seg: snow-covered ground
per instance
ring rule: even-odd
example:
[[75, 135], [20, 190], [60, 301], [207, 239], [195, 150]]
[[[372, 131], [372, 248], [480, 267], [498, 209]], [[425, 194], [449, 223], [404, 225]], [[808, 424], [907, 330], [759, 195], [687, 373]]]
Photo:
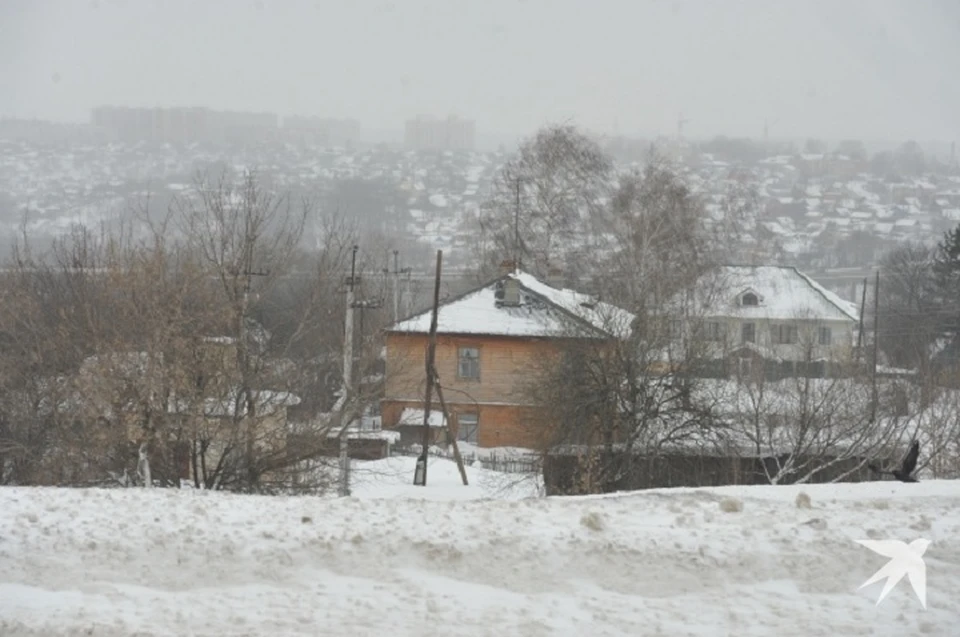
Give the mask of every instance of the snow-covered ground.
[[[471, 487], [462, 487], [452, 462], [433, 460], [426, 488], [412, 487], [413, 459], [391, 459], [357, 468], [353, 498], [239, 496], [184, 490], [85, 490], [26, 488], [0, 488], [0, 636], [50, 635], [141, 636], [152, 635], [457, 635], [537, 636], [541, 635], [850, 636], [958, 636], [960, 628], [960, 482], [939, 482], [660, 490], [601, 497], [526, 499], [537, 484], [470, 468]], [[932, 541], [926, 553], [928, 610], [923, 610], [905, 579], [876, 607], [881, 584], [857, 590], [886, 560], [854, 542], [865, 538], [911, 540], [923, 537]]]

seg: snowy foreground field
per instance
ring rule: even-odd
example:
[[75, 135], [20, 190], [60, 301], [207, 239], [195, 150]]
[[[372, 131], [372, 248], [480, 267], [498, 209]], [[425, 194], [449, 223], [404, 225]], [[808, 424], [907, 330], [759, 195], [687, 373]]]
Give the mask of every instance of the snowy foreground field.
[[[46, 635], [350, 635], [535, 636], [539, 635], [796, 636], [959, 636], [960, 632], [960, 482], [945, 482], [667, 490], [602, 497], [523, 499], [536, 493], [535, 483], [505, 484], [509, 478], [470, 468], [471, 487], [460, 487], [453, 464], [437, 459], [430, 466], [431, 487], [412, 488], [412, 458], [366, 463], [356, 473], [355, 496], [347, 499], [247, 497], [182, 490], [89, 490], [0, 488], [0, 635], [7, 637]], [[931, 539], [926, 555], [928, 610], [922, 608], [905, 578], [878, 607], [875, 603], [883, 584], [857, 589], [886, 559], [855, 543], [854, 539]]]

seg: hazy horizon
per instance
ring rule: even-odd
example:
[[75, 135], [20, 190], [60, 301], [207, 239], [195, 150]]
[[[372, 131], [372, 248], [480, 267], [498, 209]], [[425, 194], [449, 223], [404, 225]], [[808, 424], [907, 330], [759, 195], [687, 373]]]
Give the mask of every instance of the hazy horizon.
[[368, 131], [399, 131], [405, 120], [419, 114], [456, 115], [477, 121], [478, 137], [525, 135], [546, 123], [564, 121], [603, 133], [646, 136], [675, 133], [679, 116], [686, 118], [685, 135], [702, 138], [717, 135], [761, 137], [766, 123], [771, 138], [800, 138], [951, 141], [960, 136], [960, 93], [950, 60], [960, 60], [960, 3], [948, 1], [852, 0], [838, 3], [810, 0], [773, 3], [756, 0], [668, 1], [487, 0], [468, 4], [433, 0], [326, 2], [251, 0], [151, 0], [36, 1], [6, 0], [0, 8], [0, 116], [88, 122], [91, 108], [104, 104], [132, 106], [187, 106], [354, 118]]

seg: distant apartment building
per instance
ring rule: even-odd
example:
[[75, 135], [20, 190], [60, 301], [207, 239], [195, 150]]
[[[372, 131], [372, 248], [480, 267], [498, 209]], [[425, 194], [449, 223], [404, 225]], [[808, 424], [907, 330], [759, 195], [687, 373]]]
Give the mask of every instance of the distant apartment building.
[[443, 119], [427, 116], [420, 116], [407, 122], [405, 128], [405, 146], [412, 150], [431, 150], [435, 151], [458, 150], [473, 150], [475, 146], [475, 121], [462, 119], [453, 116]]
[[230, 140], [234, 139], [239, 140], [253, 136], [257, 138], [264, 138], [277, 131], [280, 119], [276, 113], [264, 112], [218, 111], [211, 111], [210, 124], [211, 131], [222, 139]]
[[360, 124], [357, 120], [351, 119], [325, 118], [313, 116], [289, 116], [283, 118], [283, 127], [286, 139], [293, 141], [306, 141], [317, 144], [329, 146], [346, 146], [358, 143], [360, 139]]
[[273, 113], [218, 111], [205, 108], [176, 107], [172, 108], [146, 108], [101, 106], [92, 110], [92, 124], [116, 139], [124, 141], [148, 141], [164, 143], [185, 143], [199, 141], [223, 141], [265, 136], [276, 130], [278, 125], [278, 116]]

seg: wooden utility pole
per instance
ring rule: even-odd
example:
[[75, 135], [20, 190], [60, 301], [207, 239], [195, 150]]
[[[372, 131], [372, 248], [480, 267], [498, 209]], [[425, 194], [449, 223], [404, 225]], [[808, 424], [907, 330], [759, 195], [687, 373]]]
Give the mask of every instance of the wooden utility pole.
[[426, 357], [426, 383], [422, 437], [422, 451], [417, 463], [414, 479], [414, 486], [426, 486], [429, 451], [432, 435], [430, 424], [430, 417], [432, 409], [432, 394], [435, 389], [440, 403], [443, 416], [447, 429], [446, 435], [454, 450], [454, 456], [464, 485], [469, 484], [466, 473], [456, 440], [450, 433], [451, 415], [446, 405], [436, 369], [435, 364], [440, 287], [442, 266], [442, 250], [438, 250], [437, 255], [434, 294], [428, 345]]
[[238, 329], [241, 347], [245, 344], [246, 330], [246, 319], [249, 303], [249, 298], [252, 287], [252, 277], [256, 276], [260, 276], [264, 277], [269, 276], [270, 272], [266, 270], [254, 270], [246, 269], [241, 272], [233, 267], [228, 269], [229, 274], [239, 274], [245, 277], [242, 289], [240, 319]]
[[[453, 419], [457, 417], [448, 410], [444, 398], [441, 385], [439, 381], [439, 377], [434, 367], [433, 374], [434, 381], [436, 384], [436, 390], [443, 414], [447, 429], [446, 433], [448, 444], [452, 447], [455, 461], [457, 465], [464, 486], [468, 486], [468, 479], [458, 445], [456, 437], [456, 433], [459, 429], [459, 423]], [[450, 430], [453, 425], [454, 431]]]
[[404, 297], [403, 299], [404, 311], [404, 316], [410, 316], [412, 312], [412, 269], [408, 267], [409, 268], [405, 268], [406, 273]]
[[[399, 267], [399, 251], [395, 249], [393, 251], [394, 262], [392, 274], [393, 314], [393, 320], [395, 324], [399, 321], [400, 313], [400, 299], [401, 295], [400, 288], [400, 274], [407, 274], [407, 282], [408, 284], [411, 271], [410, 267], [402, 268]], [[409, 316], [409, 299], [405, 300], [405, 313]], [[409, 285], [406, 284], [406, 294], [409, 295]], [[383, 271], [389, 274], [389, 267]]]
[[864, 277], [861, 298], [859, 317], [859, 329], [857, 337], [856, 362], [858, 367], [861, 360], [862, 349], [863, 345], [864, 316], [868, 281], [867, 277]]
[[351, 272], [349, 277], [346, 281], [346, 301], [343, 358], [343, 376], [341, 418], [341, 429], [339, 433], [339, 470], [338, 491], [339, 497], [345, 497], [349, 495], [349, 450], [348, 429], [352, 419], [352, 409], [350, 402], [352, 396], [354, 323], [353, 318], [353, 313], [355, 305], [356, 255], [359, 247], [355, 245], [352, 249]]
[[[244, 391], [238, 393], [234, 402], [235, 418], [240, 422], [236, 414], [241, 413], [245, 414], [245, 458], [247, 477], [251, 490], [259, 480], [258, 470], [254, 461], [255, 451], [254, 421], [257, 415], [256, 410], [257, 406], [249, 390], [247, 379], [249, 356], [247, 348], [247, 327], [246, 323], [249, 306], [249, 299], [252, 286], [252, 276], [269, 276], [269, 271], [261, 270], [253, 270], [248, 267], [242, 271], [232, 268], [227, 271], [231, 273], [244, 276], [238, 327], [238, 341], [236, 345], [236, 350], [243, 380]], [[246, 404], [242, 405], [243, 411], [239, 411], [241, 399], [246, 400]]]
[[393, 277], [393, 319], [394, 323], [399, 322], [399, 274], [398, 257], [399, 251], [395, 249], [393, 251], [394, 262]]
[[879, 319], [879, 295], [880, 273], [879, 268], [876, 273], [875, 284], [873, 341], [872, 380], [871, 423], [875, 422], [878, 408], [878, 386], [877, 381], [879, 332], [878, 331]]
[[426, 360], [426, 381], [422, 437], [422, 451], [417, 463], [414, 479], [414, 484], [418, 486], [426, 486], [427, 480], [427, 471], [429, 448], [431, 440], [430, 421], [429, 423], [432, 404], [432, 393], [435, 385], [434, 368], [436, 348], [436, 338], [442, 265], [442, 250], [437, 250], [436, 267], [433, 303]]

